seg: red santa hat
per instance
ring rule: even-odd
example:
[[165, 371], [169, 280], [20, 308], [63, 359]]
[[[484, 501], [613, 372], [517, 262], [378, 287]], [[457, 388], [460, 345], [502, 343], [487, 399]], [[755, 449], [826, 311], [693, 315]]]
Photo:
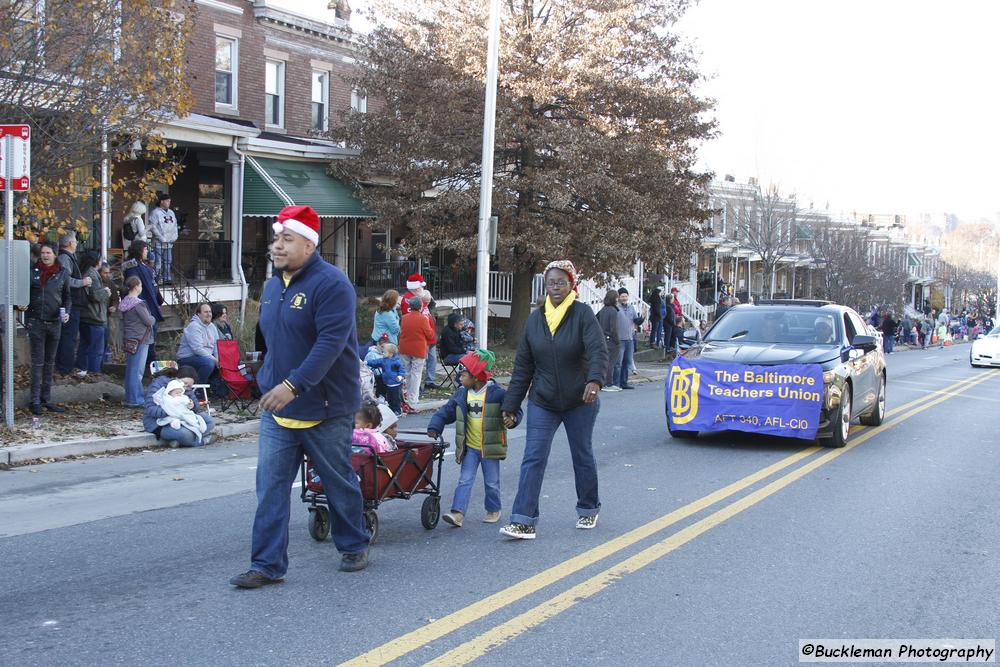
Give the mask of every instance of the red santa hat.
[[406, 284], [407, 289], [411, 291], [426, 286], [426, 282], [420, 273], [415, 273], [410, 275], [407, 279]]
[[320, 226], [319, 217], [315, 210], [308, 206], [287, 206], [280, 211], [277, 220], [272, 226], [275, 234], [285, 231], [291, 231], [311, 241], [318, 246], [320, 238], [319, 234]]

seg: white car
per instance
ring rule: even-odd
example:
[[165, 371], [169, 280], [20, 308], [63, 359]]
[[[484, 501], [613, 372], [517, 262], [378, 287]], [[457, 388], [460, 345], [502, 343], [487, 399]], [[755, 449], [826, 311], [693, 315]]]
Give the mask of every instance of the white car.
[[993, 366], [1000, 367], [1000, 327], [996, 327], [987, 335], [979, 338], [972, 343], [970, 354], [970, 363], [973, 367], [986, 366]]

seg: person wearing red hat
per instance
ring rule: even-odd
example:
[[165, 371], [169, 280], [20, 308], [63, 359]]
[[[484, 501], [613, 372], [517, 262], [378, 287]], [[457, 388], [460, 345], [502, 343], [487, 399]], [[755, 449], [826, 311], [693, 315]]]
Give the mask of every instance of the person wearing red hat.
[[[442, 520], [455, 527], [463, 526], [478, 468], [482, 467], [485, 490], [485, 523], [496, 523], [501, 517], [500, 462], [507, 457], [507, 434], [501, 408], [506, 392], [491, 379], [491, 370], [495, 363], [495, 355], [488, 350], [480, 349], [461, 356], [458, 369], [461, 386], [443, 407], [437, 411], [428, 424], [427, 435], [437, 439], [447, 424], [456, 423], [456, 463], [462, 466], [450, 511], [442, 516]], [[519, 407], [510, 421], [510, 428], [515, 427], [522, 417]]]
[[407, 291], [404, 294], [401, 301], [401, 315], [405, 315], [409, 310], [409, 302], [414, 296], [418, 297], [422, 296], [426, 282], [421, 274], [414, 273], [407, 277], [406, 284]]
[[276, 274], [263, 286], [259, 324], [268, 350], [257, 378], [262, 393], [256, 485], [257, 506], [252, 533], [251, 570], [232, 578], [229, 583], [240, 588], [255, 588], [282, 581], [288, 567], [288, 526], [290, 511], [290, 492], [305, 453], [309, 455], [325, 486], [333, 541], [342, 555], [341, 571], [363, 570], [368, 564], [369, 534], [363, 518], [363, 498], [350, 460], [354, 414], [360, 406], [360, 374], [355, 317], [343, 314], [356, 312], [356, 294], [345, 273], [323, 260], [318, 252], [320, 222], [317, 213], [308, 206], [284, 207], [273, 225], [275, 235], [271, 250]]

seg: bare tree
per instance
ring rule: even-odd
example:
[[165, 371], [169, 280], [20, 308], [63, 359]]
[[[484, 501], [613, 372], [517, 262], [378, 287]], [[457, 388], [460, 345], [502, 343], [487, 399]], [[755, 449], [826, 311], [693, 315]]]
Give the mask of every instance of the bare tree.
[[859, 225], [831, 221], [813, 225], [810, 253], [820, 265], [820, 277], [816, 290], [821, 297], [853, 308], [860, 311], [865, 311], [874, 305], [900, 313], [903, 309], [907, 276], [904, 262], [896, 250], [884, 246], [882, 241], [873, 237], [870, 229]]
[[794, 199], [781, 198], [777, 186], [771, 185], [764, 191], [756, 188], [753, 200], [743, 202], [738, 213], [738, 236], [742, 244], [759, 256], [763, 275], [763, 283], [762, 294], [773, 297], [773, 274], [778, 263], [793, 254], [796, 240], [796, 229], [797, 207]]

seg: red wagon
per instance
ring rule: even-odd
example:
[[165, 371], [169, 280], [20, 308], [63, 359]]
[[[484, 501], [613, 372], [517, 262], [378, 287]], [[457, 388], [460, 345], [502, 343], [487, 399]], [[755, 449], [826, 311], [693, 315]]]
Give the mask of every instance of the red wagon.
[[[392, 499], [408, 499], [418, 494], [425, 496], [421, 509], [421, 523], [427, 531], [435, 528], [440, 518], [440, 481], [443, 458], [448, 445], [442, 438], [432, 439], [422, 432], [412, 431], [400, 431], [396, 440], [397, 450], [389, 452], [378, 452], [370, 446], [354, 446], [352, 465], [357, 475], [364, 500], [365, 519], [373, 544], [380, 530], [377, 509], [382, 502]], [[322, 481], [313, 468], [310, 458], [306, 455], [301, 466], [302, 489], [301, 499], [309, 508], [309, 533], [317, 541], [324, 541], [330, 533], [329, 511]]]

